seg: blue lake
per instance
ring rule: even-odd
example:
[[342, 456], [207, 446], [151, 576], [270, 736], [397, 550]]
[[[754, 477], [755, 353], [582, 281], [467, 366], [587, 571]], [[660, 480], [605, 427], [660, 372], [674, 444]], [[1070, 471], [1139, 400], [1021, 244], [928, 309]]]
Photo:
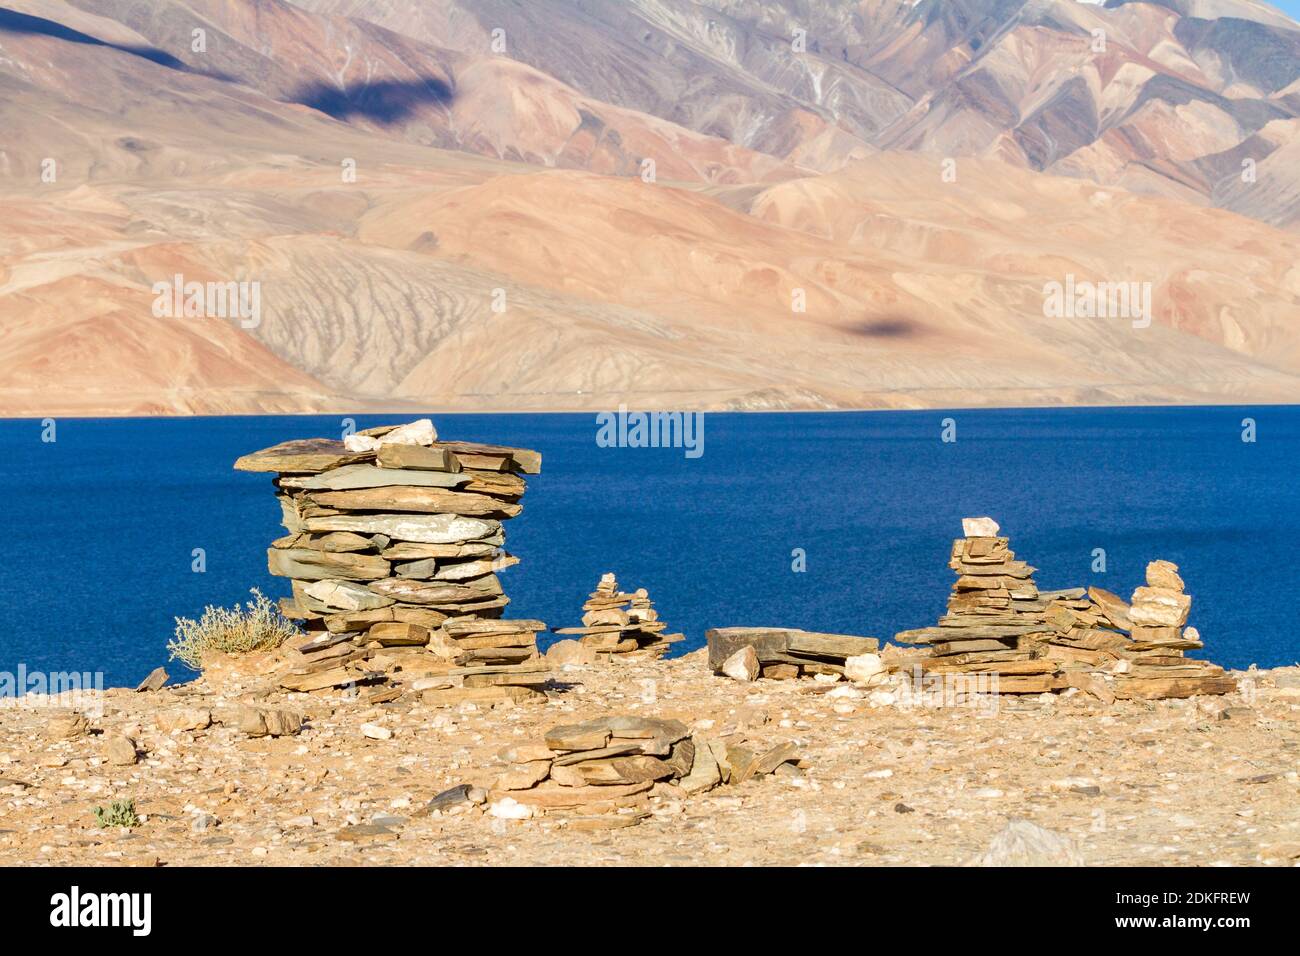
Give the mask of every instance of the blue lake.
[[[687, 633], [686, 651], [702, 645], [707, 627], [733, 625], [780, 625], [888, 637], [900, 629], [931, 625], [942, 612], [953, 577], [945, 562], [963, 515], [993, 515], [1045, 590], [1093, 583], [1125, 596], [1141, 582], [1146, 562], [1159, 556], [1178, 563], [1194, 600], [1191, 618], [1207, 643], [1200, 655], [1230, 667], [1282, 665], [1300, 660], [1296, 623], [1300, 406], [1251, 408], [1007, 410], [705, 416], [703, 456], [689, 459], [681, 449], [599, 448], [594, 415], [434, 415], [441, 437], [525, 446], [544, 453], [543, 474], [530, 478], [523, 515], [506, 523], [507, 548], [523, 560], [500, 575], [512, 602], [506, 614], [572, 626], [602, 572], [613, 570], [626, 588], [645, 587], [671, 629]], [[265, 549], [282, 532], [269, 476], [235, 473], [230, 464], [241, 454], [291, 438], [340, 435], [339, 416], [58, 421], [55, 442], [44, 442], [39, 420], [0, 420], [0, 486], [5, 514], [4, 561], [0, 576], [0, 670], [102, 671], [107, 685], [134, 683], [165, 659], [175, 615], [198, 617], [205, 605], [241, 603], [255, 585], [274, 598], [288, 593], [287, 582], [267, 575]], [[355, 416], [359, 428], [416, 416]], [[956, 419], [956, 442], [940, 441], [943, 418]], [[1242, 418], [1256, 420], [1257, 441], [1242, 441]], [[206, 572], [191, 570], [196, 547], [206, 554]], [[803, 549], [807, 570], [793, 571], [795, 549]], [[1104, 549], [1106, 570], [1094, 573], [1095, 549]]]

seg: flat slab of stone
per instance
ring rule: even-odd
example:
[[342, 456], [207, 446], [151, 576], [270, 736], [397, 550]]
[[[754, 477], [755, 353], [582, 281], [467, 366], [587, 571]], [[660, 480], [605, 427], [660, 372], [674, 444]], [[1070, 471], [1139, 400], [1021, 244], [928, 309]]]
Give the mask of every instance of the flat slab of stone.
[[151, 671], [149, 675], [135, 688], [136, 692], [148, 692], [160, 690], [167, 683], [169, 676], [164, 667], [159, 667]]
[[848, 635], [795, 631], [790, 634], [787, 643], [787, 651], [792, 654], [821, 657], [844, 658], [877, 652], [879, 648], [879, 642], [876, 638]]
[[545, 622], [532, 619], [493, 619], [464, 618], [446, 622], [445, 633], [454, 638], [513, 633], [537, 633], [546, 630]]
[[494, 575], [487, 575], [472, 582], [456, 583], [437, 581], [423, 581], [412, 579], [387, 579], [373, 582], [369, 587], [375, 592], [403, 603], [436, 606], [476, 601], [502, 593], [500, 582]]
[[565, 751], [593, 750], [604, 747], [614, 738], [645, 741], [642, 751], [666, 751], [670, 745], [689, 736], [689, 727], [677, 720], [628, 716], [613, 716], [599, 718], [574, 724], [556, 726], [546, 732], [546, 744], [553, 749]]
[[545, 694], [532, 688], [520, 686], [491, 686], [475, 688], [469, 687], [427, 690], [422, 693], [422, 700], [428, 704], [438, 706], [457, 704], [465, 702], [482, 703], [490, 703], [503, 700], [521, 701], [533, 698], [545, 701]]
[[747, 645], [753, 648], [760, 664], [811, 664], [810, 658], [828, 659], [832, 661], [878, 650], [879, 641], [874, 638], [851, 635], [820, 633], [794, 628], [772, 627], [725, 627], [709, 629], [706, 634], [709, 652], [709, 665], [714, 672], [720, 672], [723, 665], [732, 655]]
[[1116, 680], [1112, 685], [1116, 699], [1143, 699], [1148, 700], [1172, 698], [1184, 698], [1203, 695], [1221, 695], [1231, 693], [1236, 690], [1236, 679], [1226, 676], [1209, 676], [1205, 677], [1159, 678], [1133, 678]]
[[[315, 602], [315, 608], [332, 612], [373, 612], [390, 606], [395, 603], [393, 599], [376, 593], [361, 585], [345, 580], [322, 580], [301, 585], [301, 591]], [[359, 618], [356, 624], [347, 626], [344, 630], [363, 629], [372, 621]], [[391, 616], [383, 616], [381, 620], [392, 620]]]
[[316, 491], [309, 494], [310, 500], [324, 507], [348, 511], [384, 511], [477, 516], [492, 515], [517, 516], [521, 511], [523, 506], [486, 495], [458, 492], [446, 489], [399, 485], [382, 488], [369, 488], [334, 491]]
[[368, 581], [386, 578], [390, 571], [390, 563], [382, 557], [348, 552], [329, 552], [306, 549], [286, 549], [270, 548], [268, 552], [268, 568], [271, 574], [303, 581], [315, 581], [333, 579]]
[[273, 542], [273, 547], [280, 549], [303, 549], [332, 552], [345, 552], [368, 551], [375, 547], [373, 538], [348, 532], [335, 532], [319, 535], [302, 533], [283, 536]]
[[558, 765], [551, 776], [562, 785], [577, 786], [581, 787], [585, 785], [601, 787], [629, 785], [666, 779], [674, 774], [673, 768], [662, 760], [648, 755], [635, 755], [593, 759]]
[[372, 534], [384, 534], [395, 540], [432, 544], [457, 544], [484, 538], [501, 533], [500, 521], [447, 514], [375, 514], [371, 515], [335, 515], [306, 518], [303, 523], [305, 530], [314, 532], [329, 531], [349, 531]]
[[466, 442], [443, 442], [434, 447], [444, 447], [455, 453], [464, 465], [471, 468], [485, 466], [487, 470], [509, 470], [507, 469], [494, 469], [487, 463], [492, 459], [504, 459], [514, 468], [526, 474], [540, 474], [542, 457], [538, 451], [503, 446]]
[[348, 450], [342, 441], [320, 438], [285, 442], [241, 457], [233, 464], [236, 470], [252, 472], [318, 473], [335, 468], [372, 459], [374, 452], [355, 452]]
[[554, 758], [553, 763], [555, 767], [562, 767], [589, 760], [593, 760], [639, 753], [641, 749], [641, 744], [637, 742], [629, 742], [614, 746], [610, 746], [588, 751], [573, 752]]
[[[445, 472], [397, 470], [390, 468], [381, 468], [371, 464], [354, 464], [341, 467], [310, 477], [286, 477], [280, 479], [280, 487], [307, 490], [347, 490], [396, 486], [431, 487], [452, 488], [470, 481], [470, 476]], [[395, 447], [415, 447], [411, 446], [390, 446]]]
[[493, 798], [500, 796], [511, 796], [518, 802], [533, 806], [554, 809], [574, 808], [596, 803], [633, 797], [651, 789], [653, 781], [647, 781], [624, 785], [568, 787], [542, 785], [530, 790], [493, 794]]
[[452, 544], [428, 544], [408, 542], [397, 542], [384, 549], [380, 554], [387, 559], [395, 561], [408, 561], [443, 558], [452, 559], [481, 557], [496, 554], [498, 546], [486, 543]]
[[1026, 625], [1003, 625], [948, 627], [944, 626], [923, 628], [899, 632], [895, 636], [895, 642], [907, 644], [923, 644], [969, 640], [983, 640], [1009, 638], [1031, 633], [1041, 633], [1050, 629], [1044, 624], [1028, 624]]
[[1087, 589], [1087, 595], [1112, 625], [1121, 630], [1127, 631], [1131, 629], [1133, 625], [1129, 617], [1130, 604], [1117, 595], [1098, 587], [1092, 586]]
[[377, 452], [376, 461], [384, 468], [456, 473], [462, 470], [461, 461], [446, 447], [429, 447], [419, 444], [382, 443]]

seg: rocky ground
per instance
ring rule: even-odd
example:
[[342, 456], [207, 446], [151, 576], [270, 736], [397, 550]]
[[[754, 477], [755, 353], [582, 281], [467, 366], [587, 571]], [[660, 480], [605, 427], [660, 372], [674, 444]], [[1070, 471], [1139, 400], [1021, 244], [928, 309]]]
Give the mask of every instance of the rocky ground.
[[[0, 710], [0, 864], [107, 865], [280, 864], [942, 865], [967, 863], [981, 856], [1010, 821], [1024, 818], [1062, 835], [1077, 860], [1100, 865], [1295, 865], [1300, 855], [1300, 667], [1238, 673], [1242, 687], [1230, 697], [1102, 704], [1079, 693], [999, 699], [997, 708], [898, 706], [893, 692], [797, 681], [736, 682], [710, 675], [701, 651], [676, 660], [564, 666], [547, 702], [435, 708], [410, 695], [372, 706], [344, 696], [286, 694], [239, 669], [214, 671], [195, 683], [149, 692], [108, 690], [102, 713], [84, 725], [67, 709], [28, 707]], [[430, 812], [430, 798], [461, 783], [488, 788], [505, 768], [496, 754], [553, 726], [610, 714], [671, 717], [716, 735], [740, 729], [752, 740], [798, 743], [805, 774], [768, 776], [694, 796], [660, 783], [644, 802], [639, 825], [614, 828], [637, 814], [505, 820], [469, 801]], [[247, 705], [302, 714], [300, 732], [251, 737], [237, 715]], [[132, 828], [97, 826], [94, 808], [131, 799], [141, 822]], [[200, 730], [160, 729], [204, 723], [205, 711], [219, 721]]]

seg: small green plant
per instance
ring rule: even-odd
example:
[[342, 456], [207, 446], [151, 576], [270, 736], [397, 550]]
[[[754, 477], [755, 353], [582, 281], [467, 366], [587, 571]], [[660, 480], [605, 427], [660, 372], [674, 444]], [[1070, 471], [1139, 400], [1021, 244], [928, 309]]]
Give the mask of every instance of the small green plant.
[[93, 810], [97, 822], [100, 827], [115, 827], [134, 828], [140, 825], [140, 821], [136, 813], [133, 800], [128, 799], [111, 801], [108, 807], [98, 806]]
[[175, 636], [167, 645], [171, 659], [180, 661], [193, 670], [201, 670], [205, 654], [215, 651], [235, 653], [274, 649], [299, 633], [296, 628], [260, 590], [252, 588], [253, 599], [242, 608], [237, 604], [232, 608], [206, 607], [200, 620], [176, 618]]

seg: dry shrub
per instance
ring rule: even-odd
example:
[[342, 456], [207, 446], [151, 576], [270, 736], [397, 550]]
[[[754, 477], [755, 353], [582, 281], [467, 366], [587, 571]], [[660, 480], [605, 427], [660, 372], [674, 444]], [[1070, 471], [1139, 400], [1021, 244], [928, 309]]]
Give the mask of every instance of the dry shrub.
[[243, 607], [224, 608], [207, 606], [200, 620], [176, 618], [175, 638], [167, 644], [171, 659], [180, 661], [193, 670], [202, 670], [204, 656], [212, 652], [241, 653], [278, 648], [288, 639], [299, 633], [295, 625], [284, 617], [276, 606], [257, 589], [252, 588], [253, 599]]

